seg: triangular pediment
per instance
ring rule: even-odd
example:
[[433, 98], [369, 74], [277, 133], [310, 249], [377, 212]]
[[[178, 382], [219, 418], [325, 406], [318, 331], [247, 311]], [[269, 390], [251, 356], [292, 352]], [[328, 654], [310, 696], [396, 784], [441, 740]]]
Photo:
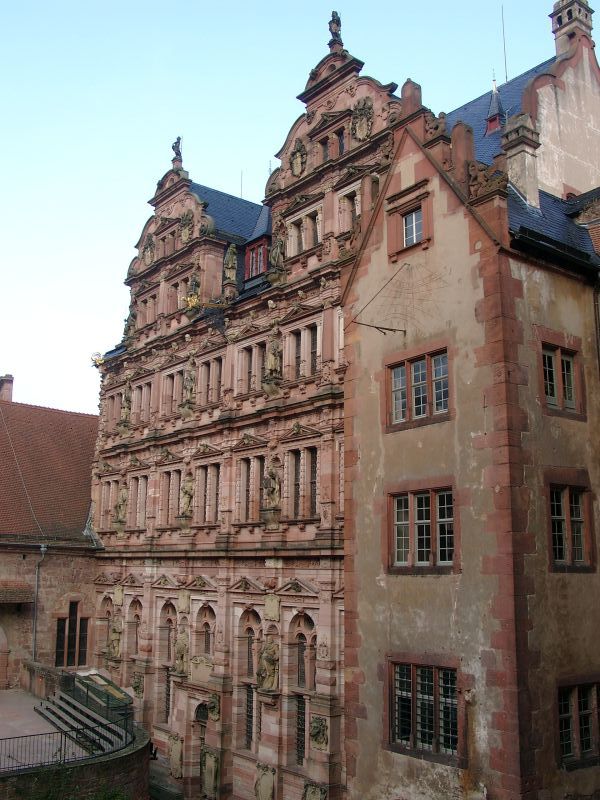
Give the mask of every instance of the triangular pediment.
[[117, 583], [117, 579], [113, 575], [105, 573], [101, 573], [94, 578], [94, 583], [100, 585], [113, 585]]
[[190, 589], [197, 589], [209, 591], [216, 591], [215, 585], [205, 576], [200, 575], [195, 577], [185, 585], [185, 588]]
[[267, 447], [268, 443], [264, 438], [253, 435], [253, 434], [246, 433], [231, 447], [234, 451], [247, 449], [262, 448]]
[[199, 344], [198, 353], [207, 350], [223, 346], [227, 343], [227, 339], [223, 332], [215, 328], [209, 328], [207, 334], [202, 339]]
[[280, 439], [284, 442], [304, 438], [311, 438], [322, 435], [320, 431], [316, 428], [304, 425], [298, 422], [296, 422]]
[[337, 190], [352, 182], [361, 178], [366, 174], [373, 172], [377, 165], [372, 163], [370, 164], [362, 164], [352, 165], [347, 168], [340, 179], [336, 183], [333, 188]]
[[181, 461], [181, 456], [173, 452], [166, 447], [162, 447], [159, 451], [156, 463], [160, 465], [168, 464]]
[[141, 468], [147, 468], [151, 465], [146, 461], [141, 460], [136, 454], [132, 454], [129, 463], [129, 467], [134, 469]]
[[117, 464], [111, 464], [110, 462], [100, 459], [98, 463], [97, 470], [99, 474], [106, 475], [118, 472], [120, 468]]
[[285, 217], [303, 207], [321, 200], [323, 196], [320, 192], [316, 194], [298, 194], [293, 198], [291, 202], [287, 207], [284, 213]]
[[317, 309], [313, 306], [297, 302], [296, 301], [279, 321], [279, 325], [283, 325], [296, 319], [302, 317], [321, 309]]
[[204, 458], [220, 456], [222, 455], [222, 450], [216, 448], [206, 443], [201, 443], [192, 455], [192, 458]]
[[152, 588], [160, 588], [179, 589], [180, 587], [172, 577], [162, 574], [157, 580], [152, 583]]
[[229, 591], [233, 592], [254, 593], [264, 593], [265, 589], [255, 581], [247, 577], [243, 577], [230, 586]]
[[129, 573], [120, 583], [124, 586], [142, 587], [143, 583], [142, 578], [138, 576], [133, 573]]
[[336, 124], [338, 124], [345, 118], [350, 116], [350, 108], [335, 112], [324, 112], [319, 119], [316, 125], [312, 129], [309, 134], [310, 138], [316, 137], [329, 128]]
[[287, 582], [274, 592], [276, 594], [282, 596], [297, 595], [318, 597], [318, 590], [307, 582], [298, 579], [294, 579]]

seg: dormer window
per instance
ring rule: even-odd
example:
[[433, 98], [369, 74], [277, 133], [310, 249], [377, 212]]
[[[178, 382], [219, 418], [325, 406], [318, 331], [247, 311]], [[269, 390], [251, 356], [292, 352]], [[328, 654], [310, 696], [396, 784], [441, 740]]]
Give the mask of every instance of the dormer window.
[[245, 275], [246, 279], [258, 276], [266, 270], [266, 246], [264, 241], [259, 244], [253, 244], [246, 249], [245, 268]]

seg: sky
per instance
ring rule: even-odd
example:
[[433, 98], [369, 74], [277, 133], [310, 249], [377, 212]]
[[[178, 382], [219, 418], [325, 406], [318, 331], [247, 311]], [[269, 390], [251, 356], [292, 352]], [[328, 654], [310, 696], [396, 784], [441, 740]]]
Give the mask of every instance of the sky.
[[[266, 181], [289, 129], [305, 107], [295, 98], [304, 88], [310, 71], [326, 53], [332, 4], [311, 0], [295, 3], [181, 0], [177, 3], [152, 0], [23, 0], [11, 4], [4, 0], [0, 36], [0, 161], [4, 188], [0, 196], [0, 375], [14, 375], [14, 401], [89, 413], [98, 413], [99, 376], [91, 361], [91, 353], [108, 351], [120, 341], [130, 296], [123, 282], [141, 230], [153, 210], [147, 205], [159, 178], [171, 167], [171, 143], [181, 135], [184, 167], [195, 181], [260, 203]], [[420, 4], [401, 0], [339, 0], [344, 47], [366, 63], [362, 74], [400, 85], [409, 77], [422, 85], [424, 103], [436, 113], [449, 111], [489, 90], [494, 74], [499, 84], [505, 79], [502, 25], [503, 6], [509, 79], [555, 54], [549, 18], [553, 0], [443, 0]]]

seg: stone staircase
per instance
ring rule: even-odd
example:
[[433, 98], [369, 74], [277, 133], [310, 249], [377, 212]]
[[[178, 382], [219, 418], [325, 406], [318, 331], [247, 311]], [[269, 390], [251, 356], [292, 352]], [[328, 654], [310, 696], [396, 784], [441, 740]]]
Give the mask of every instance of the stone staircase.
[[91, 756], [109, 753], [119, 749], [127, 744], [127, 733], [118, 722], [112, 722], [88, 707], [80, 703], [71, 696], [59, 691], [42, 702], [34, 710]]

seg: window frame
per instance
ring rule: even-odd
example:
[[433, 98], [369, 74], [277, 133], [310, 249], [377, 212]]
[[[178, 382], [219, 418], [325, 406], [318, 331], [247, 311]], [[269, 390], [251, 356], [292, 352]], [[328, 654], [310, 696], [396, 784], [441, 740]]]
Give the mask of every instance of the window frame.
[[[546, 501], [546, 517], [548, 557], [550, 571], [559, 573], [570, 572], [595, 572], [596, 568], [593, 502], [590, 479], [587, 471], [568, 468], [559, 469], [553, 468], [545, 471], [544, 478]], [[561, 559], [555, 558], [556, 534], [556, 523], [560, 519], [564, 524], [563, 536], [565, 557]], [[574, 553], [576, 549], [573, 522], [581, 524], [581, 546], [584, 558], [575, 560]], [[579, 515], [574, 516], [572, 498], [575, 493], [580, 494]], [[555, 496], [560, 492], [561, 502], [561, 515], [556, 514], [556, 503]]]
[[[534, 331], [538, 344], [538, 380], [540, 404], [544, 415], [555, 416], [582, 421], [587, 421], [586, 395], [582, 351], [582, 342], [581, 338], [540, 326], [534, 325]], [[564, 397], [563, 359], [572, 364], [572, 382], [573, 400], [570, 401]], [[555, 395], [549, 395], [546, 390], [547, 379], [546, 372], [546, 357], [553, 357], [554, 373]]]
[[[387, 224], [387, 240], [388, 256], [391, 262], [395, 263], [404, 252], [410, 249], [420, 247], [425, 250], [433, 243], [433, 224], [430, 193], [427, 191], [428, 179], [424, 179], [386, 198], [385, 205]], [[421, 237], [407, 242], [405, 232], [405, 221], [420, 209], [421, 213]]]
[[[471, 687], [472, 677], [461, 672], [458, 658], [433, 654], [419, 655], [404, 653], [389, 653], [386, 658], [387, 676], [384, 701], [384, 747], [393, 752], [410, 757], [465, 768], [467, 764], [466, 729], [466, 712], [463, 692]], [[416, 724], [417, 686], [416, 677], [418, 669], [433, 669], [433, 740], [431, 749], [415, 746], [416, 734]], [[440, 676], [443, 671], [452, 671], [455, 676], [456, 738], [456, 751], [451, 753], [438, 750], [441, 727]], [[410, 744], [405, 744], [394, 739], [394, 728], [396, 717], [395, 690], [395, 671], [397, 666], [409, 666], [411, 676], [411, 721]]]
[[[391, 358], [386, 362], [385, 411], [385, 421], [386, 433], [447, 421], [454, 417], [453, 392], [451, 373], [451, 353], [448, 347], [440, 346], [423, 353], [410, 352], [399, 358]], [[426, 394], [426, 409], [424, 414], [415, 414], [416, 398], [414, 390], [416, 386], [424, 386]], [[435, 410], [436, 401], [436, 382], [445, 381], [445, 407], [439, 411]], [[398, 393], [404, 392], [404, 418], [394, 419], [395, 399]], [[424, 362], [425, 380], [414, 383], [415, 367]], [[436, 377], [435, 370], [436, 359], [445, 356], [445, 373]], [[403, 370], [403, 385], [396, 387], [394, 383], [396, 372]]]
[[[68, 599], [68, 612], [56, 615], [54, 647], [54, 667], [78, 669], [89, 664], [91, 631], [90, 623], [91, 615], [83, 613], [82, 607], [83, 603], [80, 599]], [[63, 660], [59, 663], [59, 644], [62, 640], [60, 651]], [[72, 663], [69, 663], [71, 649], [73, 654]]]
[[[555, 708], [555, 723], [554, 727], [557, 764], [558, 768], [569, 771], [600, 765], [600, 725], [599, 721], [600, 701], [600, 682], [598, 676], [559, 681], [556, 691]], [[581, 744], [582, 735], [581, 718], [583, 713], [589, 716], [590, 722], [589, 734], [591, 742], [591, 746], [588, 751], [582, 753]], [[572, 750], [569, 754], [564, 755], [562, 751], [561, 720], [569, 719], [569, 732]], [[580, 701], [582, 690], [592, 690], [592, 701], [589, 709], [582, 712]], [[561, 694], [569, 693], [568, 701], [569, 705], [568, 713], [561, 712]]]
[[[387, 569], [390, 574], [452, 574], [460, 571], [460, 535], [459, 516], [460, 506], [452, 479], [438, 479], [433, 486], [429, 481], [427, 485], [417, 484], [405, 484], [391, 488], [388, 494], [388, 512], [386, 516]], [[398, 530], [397, 503], [398, 498], [406, 498], [408, 518], [401, 523], [407, 525], [408, 533], [408, 557], [406, 562], [398, 562], [397, 557]], [[441, 549], [442, 525], [452, 524], [453, 556], [452, 561], [440, 561], [436, 555]], [[429, 559], [425, 561], [418, 558], [418, 524], [429, 526]], [[452, 517], [440, 517], [440, 499], [448, 493], [452, 499]], [[428, 496], [428, 519], [419, 519], [417, 513], [417, 500]]]

